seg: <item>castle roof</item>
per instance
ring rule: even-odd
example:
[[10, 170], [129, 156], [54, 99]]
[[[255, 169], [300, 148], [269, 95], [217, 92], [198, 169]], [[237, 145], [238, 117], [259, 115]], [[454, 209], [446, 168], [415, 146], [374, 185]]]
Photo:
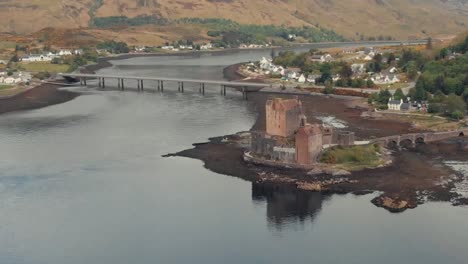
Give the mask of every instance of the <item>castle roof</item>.
[[289, 99], [275, 98], [271, 100], [268, 100], [267, 105], [271, 106], [272, 109], [277, 111], [279, 110], [284, 111], [288, 111], [292, 109], [294, 109], [298, 107], [302, 107], [302, 102], [297, 99]]
[[299, 134], [304, 134], [308, 136], [311, 135], [317, 135], [322, 134], [322, 132], [321, 125], [315, 124], [307, 124], [304, 126], [299, 128], [297, 132]]

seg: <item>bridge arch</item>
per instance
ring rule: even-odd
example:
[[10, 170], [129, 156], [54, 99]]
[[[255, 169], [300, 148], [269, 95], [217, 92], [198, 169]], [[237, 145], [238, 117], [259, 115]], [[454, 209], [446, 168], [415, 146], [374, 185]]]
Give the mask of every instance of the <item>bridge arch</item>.
[[464, 137], [465, 135], [465, 133], [464, 132], [460, 132], [458, 136], [460, 137]]
[[416, 138], [415, 143], [417, 145], [425, 144], [425, 140], [423, 136], [420, 136]]
[[387, 144], [387, 148], [392, 149], [398, 149], [398, 145], [397, 141], [392, 139], [393, 140], [389, 140]]
[[413, 145], [413, 141], [410, 139], [404, 139], [400, 141], [400, 146], [406, 148], [411, 148]]

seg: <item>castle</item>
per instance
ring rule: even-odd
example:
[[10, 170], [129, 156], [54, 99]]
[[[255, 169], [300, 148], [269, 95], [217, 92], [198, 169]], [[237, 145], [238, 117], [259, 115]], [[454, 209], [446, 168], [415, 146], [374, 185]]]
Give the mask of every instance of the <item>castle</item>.
[[282, 164], [290, 166], [309, 167], [317, 161], [324, 148], [335, 145], [354, 145], [354, 133], [350, 132], [336, 131], [333, 127], [321, 124], [311, 124], [307, 123], [307, 119], [303, 112], [302, 102], [296, 98], [288, 99], [275, 98], [267, 101], [266, 106], [266, 130], [252, 132], [251, 147], [251, 153], [257, 160], [260, 159], [273, 163]]

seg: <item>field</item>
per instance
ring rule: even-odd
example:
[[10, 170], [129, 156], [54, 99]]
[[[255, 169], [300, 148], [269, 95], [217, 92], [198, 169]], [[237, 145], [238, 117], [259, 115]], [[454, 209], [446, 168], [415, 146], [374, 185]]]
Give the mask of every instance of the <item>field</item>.
[[31, 62], [29, 63], [20, 63], [19, 66], [26, 71], [33, 72], [47, 72], [54, 73], [67, 72], [69, 68], [69, 65], [63, 64], [52, 64], [48, 62]]
[[27, 89], [27, 87], [23, 86], [4, 85], [3, 85], [0, 85], [0, 97], [7, 96], [15, 95], [16, 94]]

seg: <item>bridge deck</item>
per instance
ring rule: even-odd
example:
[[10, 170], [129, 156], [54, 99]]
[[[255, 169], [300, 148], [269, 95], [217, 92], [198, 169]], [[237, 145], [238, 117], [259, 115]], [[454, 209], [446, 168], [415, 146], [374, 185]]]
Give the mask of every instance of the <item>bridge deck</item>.
[[82, 78], [101, 78], [114, 79], [137, 80], [162, 81], [174, 82], [195, 83], [200, 83], [217, 85], [221, 85], [233, 87], [248, 87], [263, 88], [271, 85], [263, 83], [243, 82], [216, 80], [191, 79], [187, 78], [179, 78], [157, 77], [130, 76], [114, 75], [109, 75], [87, 74], [67, 73], [65, 74], [61, 73], [58, 75], [63, 77]]

